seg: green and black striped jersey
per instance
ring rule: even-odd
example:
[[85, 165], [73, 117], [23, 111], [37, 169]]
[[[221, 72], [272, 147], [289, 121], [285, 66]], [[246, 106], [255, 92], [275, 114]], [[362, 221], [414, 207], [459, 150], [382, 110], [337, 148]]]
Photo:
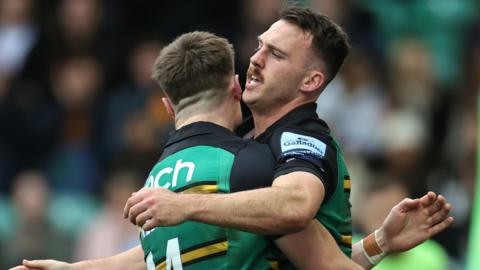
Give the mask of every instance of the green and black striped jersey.
[[[198, 122], [186, 126], [174, 132], [170, 137], [158, 162], [151, 171], [144, 187], [161, 187], [177, 192], [214, 193], [225, 193], [270, 186], [272, 182], [275, 162], [268, 146], [239, 138], [225, 128], [206, 122]], [[188, 221], [177, 226], [165, 227], [157, 227], [149, 231], [141, 231], [140, 237], [148, 269], [194, 269], [272, 269], [275, 263], [268, 260], [270, 252], [275, 249], [274, 243], [263, 236], [241, 231], [192, 221]]]

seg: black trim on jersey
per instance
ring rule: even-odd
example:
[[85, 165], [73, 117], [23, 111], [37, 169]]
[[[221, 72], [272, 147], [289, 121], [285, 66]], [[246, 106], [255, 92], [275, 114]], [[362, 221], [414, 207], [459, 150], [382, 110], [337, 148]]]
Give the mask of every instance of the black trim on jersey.
[[166, 144], [165, 143], [165, 148], [160, 158], [160, 160], [176, 152], [189, 147], [203, 145], [208, 145], [218, 147], [226, 150], [234, 154], [240, 149], [246, 145], [247, 141], [237, 137], [229, 130], [223, 127], [210, 122], [203, 122], [199, 121], [185, 126], [177, 130], [172, 131]]
[[271, 186], [273, 179], [273, 173], [275, 166], [275, 162], [270, 148], [266, 145], [250, 140], [243, 139], [238, 137], [229, 130], [221, 126], [208, 122], [195, 122], [172, 132], [163, 152], [159, 160], [161, 160], [181, 150], [195, 146], [206, 145], [221, 148], [235, 155], [235, 159], [230, 174], [230, 192], [234, 192], [258, 188]]
[[338, 245], [342, 247], [349, 248], [351, 249], [352, 248], [352, 244], [348, 244], [341, 241], [336, 241]]
[[344, 192], [347, 193], [351, 193], [351, 180], [349, 175], [345, 175], [343, 181], [346, 182], [344, 181], [349, 181], [349, 185], [348, 189], [346, 186], [345, 188], [345, 182], [344, 185]]
[[206, 260], [216, 257], [222, 256], [226, 255], [228, 250], [224, 251], [223, 251], [215, 253], [205, 256], [199, 258], [183, 263], [182, 262], [183, 266], [187, 266], [196, 263]]
[[[323, 183], [325, 190], [325, 195], [324, 204], [333, 194], [337, 186], [337, 176], [338, 172], [337, 163], [337, 151], [330, 134], [330, 130], [327, 124], [316, 115], [316, 103], [309, 103], [300, 106], [291, 111], [272, 125], [263, 133], [256, 138], [256, 141], [269, 144], [275, 157], [277, 158], [277, 167], [274, 176], [275, 177], [296, 171], [303, 171], [311, 173], [317, 176]], [[306, 157], [306, 155], [282, 155], [280, 143], [281, 136], [283, 132], [290, 132], [305, 136], [309, 136], [319, 140], [326, 144], [326, 152], [323, 158], [311, 157]]]
[[321, 129], [320, 132], [330, 134], [330, 130], [326, 122], [319, 118], [316, 112], [316, 103], [307, 103], [296, 108], [288, 113], [276, 122], [269, 127], [261, 134], [255, 139], [258, 141], [268, 141], [268, 138], [271, 137], [274, 132], [280, 128], [293, 125], [304, 126], [308, 126], [308, 120], [314, 120], [320, 124], [319, 128]]
[[217, 239], [205, 242], [195, 245], [183, 250], [181, 250], [181, 254], [184, 254], [194, 250], [198, 249], [215, 244], [221, 243], [227, 241], [227, 239], [226, 237], [222, 237], [222, 238]]
[[[222, 238], [209, 241], [198, 244], [185, 249], [180, 251], [180, 255], [183, 255], [191, 251], [192, 251], [206, 247], [212, 245], [220, 243], [227, 241], [228, 242], [226, 237], [222, 237]], [[185, 263], [182, 263], [184, 266], [198, 262], [211, 258], [224, 255], [227, 253], [228, 249], [226, 251], [222, 251], [208, 255], [200, 257], [196, 259], [189, 261]], [[166, 256], [159, 259], [160, 263], [165, 261], [166, 260]]]
[[[178, 189], [174, 190], [174, 192], [182, 192], [193, 187], [204, 185], [217, 185], [217, 182], [214, 180], [210, 181], [202, 181], [194, 182], [190, 184], [184, 186]], [[221, 192], [220, 190], [219, 192]]]

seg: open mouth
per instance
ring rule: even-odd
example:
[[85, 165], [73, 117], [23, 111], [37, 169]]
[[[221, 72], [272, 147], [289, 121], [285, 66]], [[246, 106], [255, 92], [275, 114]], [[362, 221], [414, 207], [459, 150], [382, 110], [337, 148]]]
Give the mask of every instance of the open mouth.
[[250, 67], [247, 73], [247, 77], [246, 88], [252, 88], [262, 83], [263, 79], [261, 75], [253, 69], [251, 68]]

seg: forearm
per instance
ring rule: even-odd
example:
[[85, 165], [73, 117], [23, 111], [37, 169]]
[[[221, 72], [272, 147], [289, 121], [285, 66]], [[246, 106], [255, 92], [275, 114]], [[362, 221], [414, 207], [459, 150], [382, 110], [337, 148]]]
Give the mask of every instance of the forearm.
[[306, 198], [296, 190], [279, 187], [266, 188], [228, 194], [184, 194], [182, 200], [186, 210], [188, 219], [211, 224], [220, 225], [262, 234], [281, 234], [302, 230], [308, 223], [304, 222], [311, 219], [310, 213], [306, 213], [304, 205]]
[[324, 188], [320, 180], [313, 174], [302, 172], [295, 172], [275, 178], [272, 187], [226, 194], [183, 194], [184, 198], [179, 199], [183, 202], [186, 211], [187, 219], [202, 222], [239, 229], [262, 234], [285, 234], [299, 231], [307, 227], [309, 223], [316, 213], [324, 197]]
[[312, 269], [329, 269], [356, 270], [363, 269], [344, 254], [328, 231], [316, 220], [312, 220], [307, 228], [299, 232], [283, 236], [275, 241], [276, 244], [294, 265], [299, 269], [307, 270]]
[[144, 270], [146, 269], [146, 265], [143, 258], [144, 253], [140, 245], [122, 253], [116, 255], [98, 259], [92, 260], [83, 261], [71, 264], [73, 270], [100, 270], [121, 269]]

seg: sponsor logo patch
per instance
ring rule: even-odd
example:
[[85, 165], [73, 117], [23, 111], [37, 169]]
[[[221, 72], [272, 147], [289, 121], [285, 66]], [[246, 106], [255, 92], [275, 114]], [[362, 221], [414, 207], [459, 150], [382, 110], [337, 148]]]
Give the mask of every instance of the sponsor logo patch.
[[322, 159], [325, 155], [326, 149], [326, 144], [319, 140], [315, 138], [308, 136], [293, 133], [289, 132], [283, 132], [281, 136], [281, 150], [283, 154], [288, 154], [292, 153], [305, 154], [313, 155]]

